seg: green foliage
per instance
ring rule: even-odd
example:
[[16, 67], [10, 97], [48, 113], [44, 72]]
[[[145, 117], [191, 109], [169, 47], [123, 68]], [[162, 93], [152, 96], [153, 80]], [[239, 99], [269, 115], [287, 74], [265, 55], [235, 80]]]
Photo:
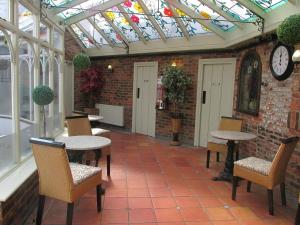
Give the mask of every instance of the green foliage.
[[186, 75], [186, 74], [181, 68], [169, 66], [170, 67], [167, 67], [163, 73], [162, 83], [166, 90], [166, 96], [171, 103], [173, 103], [175, 117], [179, 115], [178, 108], [179, 105], [184, 103], [186, 96], [186, 91], [191, 84], [191, 78]]
[[41, 85], [36, 87], [35, 87], [32, 93], [32, 97], [34, 102], [38, 105], [42, 106], [50, 104], [54, 99], [54, 93], [52, 89], [47, 86]]
[[78, 70], [84, 70], [89, 68], [91, 64], [91, 62], [89, 56], [83, 53], [78, 53], [80, 54], [75, 55], [73, 59], [74, 67]]
[[285, 44], [292, 46], [297, 44], [300, 43], [300, 14], [295, 14], [285, 19], [282, 23], [277, 29], [277, 35], [279, 40]]

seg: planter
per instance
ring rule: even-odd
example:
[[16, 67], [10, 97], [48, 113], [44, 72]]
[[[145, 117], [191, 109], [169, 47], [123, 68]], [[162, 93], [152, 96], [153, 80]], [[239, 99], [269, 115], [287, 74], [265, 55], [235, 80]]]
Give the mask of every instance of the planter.
[[172, 133], [173, 137], [172, 140], [171, 145], [177, 146], [180, 145], [179, 138], [179, 134], [181, 127], [181, 119], [175, 118], [171, 118], [172, 129]]
[[97, 108], [84, 108], [84, 112], [88, 113], [90, 115], [99, 115], [99, 109]]

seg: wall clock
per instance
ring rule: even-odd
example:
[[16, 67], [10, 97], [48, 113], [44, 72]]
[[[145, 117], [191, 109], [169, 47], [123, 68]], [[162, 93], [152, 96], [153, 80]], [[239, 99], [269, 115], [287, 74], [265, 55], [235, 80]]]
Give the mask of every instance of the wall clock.
[[270, 67], [272, 75], [278, 80], [282, 81], [283, 80], [287, 79], [292, 73], [294, 68], [294, 64], [292, 60], [293, 50], [293, 48], [285, 45], [281, 43], [278, 43], [274, 48], [271, 53], [270, 60]]

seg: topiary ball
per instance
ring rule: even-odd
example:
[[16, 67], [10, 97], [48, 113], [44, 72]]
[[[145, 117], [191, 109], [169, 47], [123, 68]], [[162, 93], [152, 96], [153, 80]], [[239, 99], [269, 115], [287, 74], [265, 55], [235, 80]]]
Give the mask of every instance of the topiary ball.
[[84, 70], [90, 67], [91, 63], [89, 56], [83, 53], [78, 53], [80, 54], [75, 55], [73, 59], [74, 67], [79, 70]]
[[36, 87], [35, 87], [32, 93], [32, 97], [34, 102], [38, 105], [42, 106], [50, 104], [54, 99], [54, 94], [53, 90], [49, 87], [47, 86], [41, 85]]
[[293, 46], [299, 43], [300, 43], [300, 14], [295, 14], [285, 19], [282, 23], [277, 29], [277, 33], [278, 39], [282, 42], [287, 45]]

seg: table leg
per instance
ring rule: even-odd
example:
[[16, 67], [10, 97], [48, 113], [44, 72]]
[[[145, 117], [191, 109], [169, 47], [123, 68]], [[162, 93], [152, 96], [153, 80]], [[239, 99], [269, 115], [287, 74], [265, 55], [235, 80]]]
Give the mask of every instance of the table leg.
[[98, 163], [100, 158], [101, 158], [102, 153], [101, 149], [96, 149], [98, 150], [94, 150], [95, 158], [95, 166], [98, 167]]
[[234, 163], [233, 156], [235, 144], [235, 142], [231, 140], [230, 139], [227, 143], [228, 149], [225, 163], [225, 167], [223, 171], [219, 174], [219, 176], [213, 178], [214, 181], [227, 181], [231, 182], [232, 181], [233, 171], [233, 161]]
[[82, 165], [83, 159], [84, 151], [67, 151], [68, 157], [70, 162], [72, 162], [81, 163]]

